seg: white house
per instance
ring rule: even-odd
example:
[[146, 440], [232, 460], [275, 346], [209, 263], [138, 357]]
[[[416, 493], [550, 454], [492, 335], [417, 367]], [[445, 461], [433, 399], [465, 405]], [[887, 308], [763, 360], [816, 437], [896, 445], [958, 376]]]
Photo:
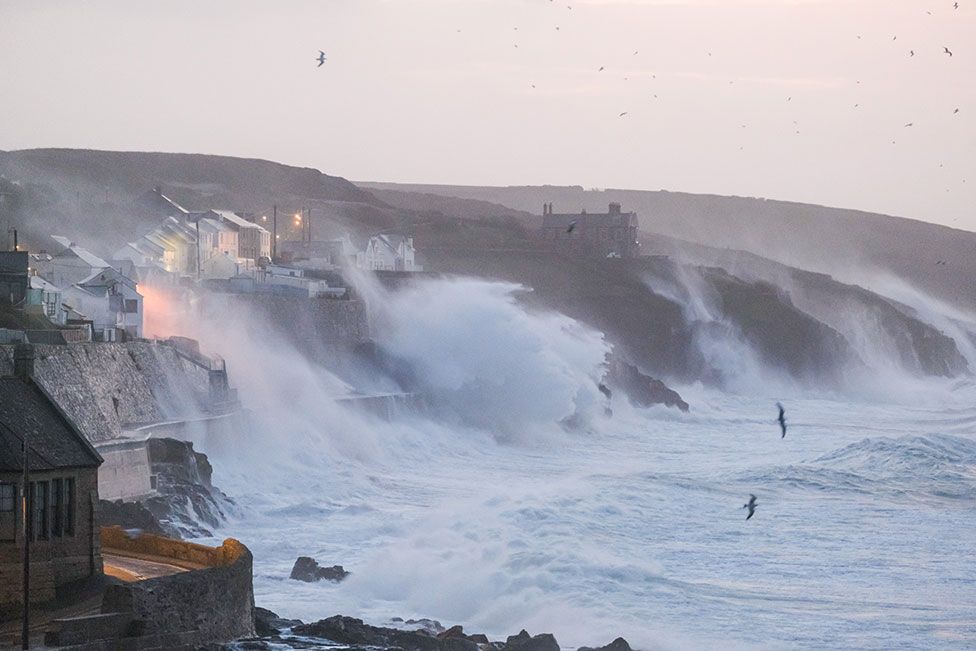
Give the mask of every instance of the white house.
[[238, 249], [235, 253], [238, 257], [256, 261], [262, 257], [271, 258], [271, 234], [263, 227], [247, 220], [232, 211], [224, 210], [210, 210], [207, 217], [225, 225], [237, 232]]
[[391, 234], [379, 234], [369, 238], [361, 258], [358, 262], [358, 266], [368, 271], [405, 271], [409, 272], [422, 271], [422, 267], [415, 264], [415, 251], [412, 238], [404, 236]]
[[136, 282], [115, 269], [110, 267], [94, 273], [80, 282], [62, 289], [63, 303], [92, 320], [95, 338], [105, 341], [116, 341], [128, 337], [141, 337], [143, 332], [143, 297], [137, 290]]
[[27, 293], [27, 301], [28, 309], [32, 309], [41, 313], [54, 324], [61, 325], [66, 325], [66, 312], [62, 306], [62, 290], [39, 276], [30, 276], [29, 281], [29, 287]]
[[59, 236], [51, 236], [54, 240], [63, 245], [63, 249], [46, 259], [41, 257], [35, 258], [32, 262], [36, 267], [36, 273], [54, 285], [62, 288], [76, 283], [89, 277], [97, 271], [111, 268], [108, 262], [66, 238]]

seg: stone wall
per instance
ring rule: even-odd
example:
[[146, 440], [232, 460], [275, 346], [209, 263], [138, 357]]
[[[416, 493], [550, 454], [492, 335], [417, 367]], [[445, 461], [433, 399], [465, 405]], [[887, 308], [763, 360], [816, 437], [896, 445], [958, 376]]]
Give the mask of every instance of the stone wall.
[[[31, 603], [39, 603], [53, 600], [57, 587], [101, 573], [102, 567], [99, 536], [94, 533], [98, 499], [97, 482], [94, 470], [65, 470], [31, 473], [31, 481], [37, 481], [73, 477], [75, 481], [74, 535], [51, 536], [46, 540], [38, 540], [31, 543]], [[16, 541], [0, 541], [0, 620], [16, 614], [22, 605], [22, 560], [24, 535], [19, 514], [19, 503]], [[20, 485], [21, 475], [0, 475], [0, 480]]]
[[252, 571], [252, 555], [244, 545], [233, 539], [228, 539], [219, 547], [214, 548], [147, 534], [131, 539], [118, 527], [102, 529], [102, 545], [107, 553], [157, 559], [171, 559], [182, 565], [197, 566], [203, 569], [137, 582], [109, 586], [104, 594], [102, 613], [127, 613], [140, 623], [140, 633], [147, 636], [180, 633], [191, 633], [195, 644], [227, 641], [254, 634]]
[[[203, 414], [209, 399], [209, 381], [208, 372], [179, 355], [173, 347], [165, 343], [149, 342], [129, 342], [125, 343], [93, 343], [58, 346], [36, 345], [35, 379], [57, 402], [90, 441], [97, 442], [119, 437], [125, 429], [138, 425]], [[0, 346], [0, 375], [12, 372], [13, 346]]]

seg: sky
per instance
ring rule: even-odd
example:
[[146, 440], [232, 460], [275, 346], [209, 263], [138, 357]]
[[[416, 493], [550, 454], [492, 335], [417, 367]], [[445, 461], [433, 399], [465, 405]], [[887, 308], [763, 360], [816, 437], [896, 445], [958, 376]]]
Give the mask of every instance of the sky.
[[[317, 169], [353, 180], [486, 185], [556, 184], [765, 197], [876, 211], [976, 230], [976, 0], [889, 0], [341, 0], [252, 2], [238, 0], [41, 2], [0, 0], [0, 149], [58, 147], [207, 153], [263, 158]], [[327, 62], [318, 67], [318, 50], [326, 51]]]

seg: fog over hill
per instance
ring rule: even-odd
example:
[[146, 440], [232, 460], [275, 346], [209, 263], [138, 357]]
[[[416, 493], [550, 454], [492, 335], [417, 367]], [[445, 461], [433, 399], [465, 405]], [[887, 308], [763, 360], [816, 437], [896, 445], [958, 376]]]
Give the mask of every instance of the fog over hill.
[[791, 266], [827, 273], [842, 280], [875, 287], [874, 278], [894, 275], [941, 299], [951, 301], [968, 310], [976, 310], [976, 234], [920, 221], [852, 210], [754, 198], [688, 194], [679, 192], [608, 189], [586, 190], [579, 186], [525, 186], [491, 187], [357, 182], [358, 186], [370, 189], [380, 198], [396, 204], [398, 192], [407, 191], [486, 201], [538, 215], [544, 202], [554, 202], [556, 212], [605, 212], [609, 201], [620, 202], [624, 209], [638, 212], [642, 230], [715, 247], [745, 250]]

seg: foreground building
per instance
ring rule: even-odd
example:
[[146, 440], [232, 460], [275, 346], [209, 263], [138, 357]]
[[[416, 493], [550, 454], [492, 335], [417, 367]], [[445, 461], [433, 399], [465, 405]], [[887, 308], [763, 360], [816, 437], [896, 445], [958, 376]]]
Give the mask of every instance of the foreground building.
[[639, 255], [639, 245], [637, 237], [638, 223], [637, 213], [622, 213], [620, 203], [609, 203], [608, 213], [588, 213], [584, 210], [579, 213], [554, 213], [552, 203], [544, 204], [542, 234], [544, 241], [556, 252], [575, 256], [588, 257], [632, 258]]
[[31, 547], [31, 602], [42, 602], [54, 599], [56, 588], [103, 572], [98, 532], [95, 527], [95, 510], [98, 500], [98, 468], [103, 460], [81, 433], [40, 386], [33, 382], [33, 346], [20, 345], [15, 348], [14, 377], [0, 377], [0, 613], [15, 613], [22, 601], [22, 557], [26, 537], [21, 496], [23, 485], [23, 440], [28, 437], [31, 452], [29, 456]]

